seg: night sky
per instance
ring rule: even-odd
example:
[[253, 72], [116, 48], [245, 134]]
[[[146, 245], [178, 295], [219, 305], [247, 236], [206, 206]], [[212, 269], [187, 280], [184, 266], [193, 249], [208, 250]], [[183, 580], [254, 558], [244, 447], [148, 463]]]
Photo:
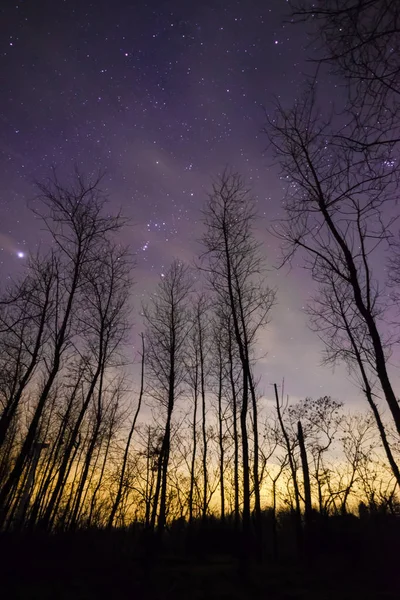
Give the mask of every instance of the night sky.
[[[199, 252], [200, 210], [212, 178], [228, 163], [241, 172], [252, 185], [261, 217], [257, 234], [263, 242], [271, 271], [270, 282], [278, 287], [278, 305], [273, 311], [271, 324], [260, 340], [260, 354], [269, 353], [258, 362], [257, 373], [262, 376], [261, 390], [270, 397], [272, 383], [285, 377], [287, 393], [293, 398], [329, 394], [348, 403], [361, 405], [363, 401], [342, 368], [334, 373], [319, 366], [321, 345], [316, 335], [308, 330], [307, 321], [301, 310], [312, 288], [308, 273], [296, 267], [290, 273], [274, 270], [278, 256], [277, 242], [265, 232], [270, 220], [279, 217], [284, 187], [266, 149], [268, 141], [261, 131], [265, 121], [263, 106], [269, 108], [273, 95], [289, 106], [300, 92], [310, 50], [304, 28], [283, 23], [289, 5], [283, 0], [236, 1], [227, 0], [146, 2], [65, 0], [11, 2], [2, 0], [0, 12], [1, 30], [0, 143], [0, 257], [3, 279], [18, 272], [28, 251], [35, 251], [42, 238], [38, 225], [25, 205], [34, 194], [33, 180], [45, 177], [54, 164], [61, 174], [69, 174], [76, 162], [86, 174], [106, 169], [103, 185], [115, 210], [121, 206], [134, 224], [125, 231], [122, 243], [130, 243], [137, 254], [135, 301], [137, 307], [174, 256], [189, 261]], [[323, 83], [327, 97], [332, 98], [338, 91], [328, 78]], [[136, 316], [134, 328], [140, 330], [140, 318]]]

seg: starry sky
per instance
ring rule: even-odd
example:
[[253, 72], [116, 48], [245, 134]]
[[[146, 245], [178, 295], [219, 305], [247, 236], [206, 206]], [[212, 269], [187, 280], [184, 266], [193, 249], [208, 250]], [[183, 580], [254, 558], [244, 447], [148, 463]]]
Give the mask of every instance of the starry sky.
[[[278, 303], [273, 311], [271, 324], [260, 338], [260, 359], [257, 369], [263, 393], [271, 397], [271, 383], [285, 379], [285, 388], [292, 398], [328, 394], [358, 407], [364, 403], [342, 367], [333, 372], [319, 366], [321, 345], [316, 335], [308, 330], [306, 318], [301, 311], [313, 288], [307, 273], [296, 267], [289, 273], [273, 269], [278, 259], [278, 244], [265, 231], [270, 221], [280, 216], [284, 185], [266, 150], [268, 142], [262, 128], [273, 96], [289, 106], [300, 92], [310, 50], [304, 28], [285, 23], [289, 4], [283, 0], [207, 0], [203, 1], [171, 0], [149, 2], [120, 0], [62, 0], [2, 1], [0, 10], [0, 162], [0, 265], [4, 278], [19, 272], [26, 254], [40, 245], [41, 233], [26, 204], [34, 193], [33, 180], [45, 177], [53, 164], [61, 174], [69, 175], [75, 163], [87, 174], [106, 169], [103, 187], [109, 194], [112, 207], [121, 208], [134, 224], [124, 232], [122, 243], [130, 243], [137, 257], [135, 300], [138, 306], [174, 256], [190, 262], [199, 251], [200, 211], [212, 178], [227, 164], [240, 171], [252, 186], [260, 216], [256, 235], [262, 241], [271, 271], [270, 282], [278, 287]], [[326, 95], [333, 97], [336, 87], [326, 80]]]

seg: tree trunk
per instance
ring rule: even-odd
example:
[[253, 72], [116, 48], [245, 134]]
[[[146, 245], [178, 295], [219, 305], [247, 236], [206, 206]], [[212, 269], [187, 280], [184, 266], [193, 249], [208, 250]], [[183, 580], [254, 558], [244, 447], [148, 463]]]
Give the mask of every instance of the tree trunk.
[[158, 532], [160, 536], [162, 535], [166, 524], [166, 506], [167, 494], [168, 472], [170, 449], [171, 422], [172, 414], [172, 407], [171, 407], [168, 415], [163, 443], [161, 474], [160, 502], [160, 506], [157, 524]]
[[88, 526], [91, 527], [92, 523], [93, 515], [96, 503], [97, 495], [101, 487], [109, 452], [112, 437], [111, 432], [112, 423], [110, 427], [110, 432], [108, 436], [105, 451], [101, 469], [98, 481], [94, 490], [93, 493], [90, 504], [90, 509], [88, 519]]
[[78, 261], [75, 267], [68, 299], [63, 318], [56, 340], [52, 367], [39, 399], [35, 412], [14, 467], [0, 493], [0, 528], [3, 523], [7, 515], [9, 494], [20, 478], [23, 472], [26, 460], [32, 448], [43, 411], [57, 375], [59, 371], [62, 351], [67, 335], [67, 329], [69, 324], [77, 288], [80, 271], [80, 265]]
[[232, 395], [232, 407], [233, 429], [234, 453], [234, 504], [235, 524], [235, 528], [238, 529], [240, 516], [239, 501], [239, 446], [238, 423], [237, 396], [233, 370], [233, 360], [231, 344], [231, 336], [229, 331], [229, 372]]
[[295, 523], [298, 551], [301, 552], [303, 544], [302, 527], [301, 518], [300, 497], [297, 478], [295, 465], [293, 457], [293, 454], [290, 442], [283, 420], [280, 408], [277, 386], [275, 383], [274, 385], [277, 413], [281, 429], [285, 442], [286, 448], [288, 455], [288, 459], [292, 477], [295, 499]]
[[123, 459], [117, 494], [111, 510], [108, 522], [108, 528], [112, 527], [119, 503], [121, 500], [125, 474], [131, 442], [141, 407], [144, 389], [144, 372], [145, 358], [144, 335], [141, 333], [142, 347], [141, 369], [140, 384], [140, 388], [137, 408], [134, 417], [129, 433]]
[[204, 354], [202, 328], [200, 314], [198, 319], [199, 339], [200, 372], [200, 387], [202, 406], [202, 430], [203, 452], [202, 460], [203, 468], [203, 497], [202, 516], [204, 520], [207, 514], [208, 498], [208, 484], [207, 461], [207, 451], [206, 406], [205, 375]]
[[220, 454], [219, 459], [220, 490], [221, 508], [221, 520], [224, 521], [225, 519], [225, 499], [224, 476], [224, 452], [223, 429], [222, 397], [222, 357], [220, 354], [219, 359], [219, 367], [218, 390], [218, 430], [219, 454]]
[[298, 439], [299, 443], [302, 466], [303, 474], [304, 492], [305, 504], [305, 519], [306, 525], [310, 526], [312, 515], [312, 509], [311, 490], [309, 470], [303, 432], [302, 425], [300, 421], [298, 421]]
[[91, 400], [99, 377], [102, 369], [101, 359], [94, 375], [84, 401], [80, 412], [76, 421], [67, 447], [64, 453], [63, 459], [59, 468], [57, 481], [52, 493], [49, 503], [42, 521], [43, 528], [47, 528], [52, 520], [52, 516], [54, 512], [55, 507], [58, 502], [59, 496], [64, 483], [67, 470], [70, 461], [70, 457], [74, 448], [80, 429], [83, 420]]
[[243, 530], [247, 533], [250, 529], [250, 481], [249, 458], [247, 426], [248, 398], [248, 381], [247, 374], [243, 371], [243, 380], [242, 403], [240, 415], [242, 446], [243, 484], [243, 510], [242, 514], [243, 524]]
[[193, 413], [192, 434], [193, 439], [192, 448], [192, 452], [190, 474], [189, 504], [189, 523], [192, 523], [193, 519], [193, 502], [195, 479], [195, 467], [197, 447], [197, 415], [198, 393], [198, 366], [196, 361], [195, 372], [195, 377], [193, 393], [194, 403]]
[[97, 417], [95, 428], [90, 441], [88, 449], [85, 456], [83, 468], [74, 500], [69, 521], [69, 528], [73, 530], [76, 528], [77, 522], [77, 517], [81, 507], [81, 499], [86, 483], [95, 447], [98, 437], [100, 428], [101, 420]]
[[261, 510], [260, 487], [259, 460], [259, 445], [258, 422], [258, 410], [255, 389], [252, 380], [252, 376], [250, 373], [250, 387], [252, 403], [253, 428], [254, 442], [254, 456], [253, 471], [254, 483], [255, 505], [255, 513], [257, 526], [261, 527]]
[[13, 393], [6, 407], [3, 411], [0, 418], [0, 448], [1, 448], [6, 438], [7, 432], [11, 422], [15, 415], [24, 391], [37, 365], [39, 357], [39, 353], [42, 346], [43, 333], [45, 328], [50, 297], [51, 286], [51, 282], [47, 282], [45, 300], [42, 310], [34, 347], [31, 356], [29, 364], [26, 369], [25, 373], [21, 380], [15, 393]]

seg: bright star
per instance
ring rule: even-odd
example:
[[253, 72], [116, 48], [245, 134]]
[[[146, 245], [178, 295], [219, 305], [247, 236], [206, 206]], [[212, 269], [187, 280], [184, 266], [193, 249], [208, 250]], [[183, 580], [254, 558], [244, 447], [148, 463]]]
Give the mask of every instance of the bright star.
[[22, 258], [21, 259], [25, 257], [25, 253], [21, 251], [17, 252], [17, 254], [18, 258]]

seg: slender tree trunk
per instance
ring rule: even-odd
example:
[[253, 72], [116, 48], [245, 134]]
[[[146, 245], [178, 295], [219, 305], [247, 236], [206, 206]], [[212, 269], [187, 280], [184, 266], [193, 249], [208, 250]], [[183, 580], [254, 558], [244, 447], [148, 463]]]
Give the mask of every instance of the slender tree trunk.
[[69, 526], [73, 531], [77, 524], [77, 517], [81, 507], [81, 500], [85, 487], [94, 451], [98, 438], [100, 428], [101, 420], [98, 415], [96, 420], [96, 424], [87, 450], [80, 479], [79, 480], [78, 486], [76, 491], [69, 521]]
[[274, 479], [272, 483], [272, 495], [273, 499], [272, 514], [272, 540], [273, 556], [276, 561], [279, 553], [278, 540], [277, 524], [276, 509], [276, 480]]
[[228, 351], [229, 355], [229, 373], [232, 395], [232, 407], [233, 429], [234, 453], [234, 502], [235, 524], [236, 529], [238, 528], [240, 515], [239, 502], [239, 445], [238, 424], [237, 395], [233, 369], [233, 360], [231, 342], [231, 336], [229, 331], [229, 347]]
[[[68, 500], [66, 504], [61, 517], [58, 522], [58, 527], [64, 530], [68, 529], [71, 512], [71, 506], [75, 500], [76, 488], [76, 482], [79, 481], [81, 474], [80, 466], [83, 461], [83, 457], [88, 440], [88, 434], [87, 434], [84, 441], [76, 451], [74, 454], [74, 459], [77, 454], [77, 457], [76, 463], [71, 461], [68, 471], [68, 475], [73, 463], [75, 463], [75, 472], [71, 484], [71, 488], [68, 496]], [[57, 509], [64, 495], [64, 491], [67, 481], [67, 477], [63, 483], [62, 495], [61, 493], [57, 501]], [[57, 513], [55, 510], [51, 520], [51, 527], [53, 527]]]
[[258, 547], [257, 548], [258, 559], [262, 561], [263, 555], [263, 533], [261, 511], [260, 484], [259, 461], [259, 445], [258, 422], [258, 410], [256, 392], [252, 374], [250, 370], [249, 377], [249, 382], [252, 404], [253, 427], [254, 443], [254, 451], [253, 474], [254, 483], [255, 505], [255, 519], [257, 542]]
[[383, 446], [390, 466], [399, 487], [400, 487], [400, 471], [392, 452], [390, 445], [388, 441], [384, 425], [380, 416], [379, 410], [374, 401], [371, 388], [366, 370], [365, 369], [363, 360], [349, 323], [346, 316], [342, 310], [342, 315], [346, 330], [353, 348], [364, 386], [364, 392], [375, 419]]
[[203, 499], [202, 516], [204, 520], [207, 514], [208, 498], [208, 484], [207, 461], [207, 451], [206, 406], [205, 377], [204, 351], [203, 344], [203, 336], [202, 325], [200, 315], [198, 315], [199, 345], [200, 369], [200, 386], [202, 406], [202, 430], [203, 452], [202, 460], [203, 466]]
[[195, 372], [195, 376], [193, 393], [194, 405], [193, 412], [192, 435], [193, 440], [192, 445], [192, 452], [190, 474], [189, 504], [189, 523], [192, 523], [193, 519], [193, 500], [194, 496], [195, 476], [195, 468], [197, 448], [197, 426], [198, 392], [198, 366], [196, 360]]
[[400, 406], [392, 387], [387, 370], [386, 360], [381, 338], [374, 317], [363, 299], [359, 281], [357, 269], [350, 249], [332, 219], [327, 208], [325, 200], [321, 194], [319, 202], [319, 206], [328, 227], [343, 253], [350, 277], [350, 284], [353, 290], [355, 305], [366, 323], [373, 346], [376, 372], [396, 427], [398, 433], [400, 436]]
[[70, 523], [71, 530], [75, 528], [77, 521], [78, 515], [81, 509], [81, 499], [85, 488], [88, 475], [96, 444], [98, 439], [103, 416], [103, 392], [105, 368], [105, 364], [102, 363], [99, 379], [99, 387], [97, 393], [97, 409], [95, 427], [88, 448], [85, 459], [82, 473], [76, 494], [71, 514]]
[[[239, 317], [237, 313], [237, 299], [234, 292], [234, 275], [231, 262], [231, 251], [229, 245], [228, 223], [224, 223], [223, 230], [225, 253], [227, 283], [230, 308], [235, 339], [238, 349], [243, 372], [243, 379], [242, 402], [240, 418], [242, 441], [242, 457], [243, 479], [243, 510], [242, 514], [243, 524], [243, 529], [249, 532], [250, 524], [250, 489], [249, 466], [248, 441], [247, 428], [248, 396], [248, 373], [246, 370], [246, 361], [242, 337], [239, 325]], [[239, 296], [239, 305], [241, 300]]]
[[159, 504], [160, 493], [161, 487], [162, 478], [163, 460], [163, 448], [164, 444], [163, 442], [160, 452], [158, 456], [157, 465], [157, 475], [156, 480], [155, 491], [153, 499], [153, 504], [151, 513], [150, 526], [150, 530], [154, 531], [156, 523]]
[[261, 509], [260, 486], [259, 459], [259, 454], [260, 454], [258, 442], [258, 413], [256, 393], [254, 386], [252, 374], [250, 373], [249, 379], [251, 399], [252, 404], [253, 420], [254, 448], [254, 461], [253, 466], [254, 488], [254, 506], [256, 518], [257, 529], [261, 531]]
[[298, 549], [301, 553], [303, 543], [300, 502], [300, 496], [299, 491], [296, 470], [291, 445], [283, 420], [280, 408], [277, 386], [275, 383], [274, 385], [277, 413], [281, 429], [285, 442], [286, 448], [288, 455], [288, 459], [292, 477], [295, 499], [295, 508], [296, 530]]
[[[54, 505], [51, 510], [49, 519], [46, 518], [50, 507], [49, 506], [53, 498], [54, 489], [52, 491], [47, 506], [40, 516], [40, 520], [41, 528], [51, 530], [57, 515], [59, 506], [64, 495], [64, 491], [68, 481], [68, 479], [76, 458], [81, 448], [81, 439], [79, 433], [77, 438], [75, 438], [75, 443], [69, 452], [68, 450], [68, 463], [64, 473], [64, 475], [60, 483], [60, 487], [56, 496]], [[58, 479], [57, 477], [56, 486], [58, 483]], [[66, 458], [63, 455], [63, 460]]]
[[57, 375], [60, 368], [62, 351], [66, 339], [68, 326], [69, 325], [79, 278], [80, 264], [77, 262], [71, 284], [71, 288], [61, 326], [58, 332], [56, 344], [54, 350], [54, 356], [52, 366], [47, 380], [42, 391], [26, 436], [14, 467], [0, 493], [0, 528], [5, 519], [9, 505], [8, 500], [10, 492], [19, 480], [23, 472], [26, 460], [32, 448], [43, 411]]
[[[76, 514], [74, 522], [71, 528], [74, 529], [79, 522], [81, 518], [83, 509], [84, 509], [88, 495], [92, 485], [92, 483], [96, 473], [98, 463], [101, 455], [102, 443], [100, 442], [99, 448], [91, 469], [90, 475], [87, 479], [87, 484], [84, 490], [83, 496], [79, 504]], [[89, 521], [89, 514], [88, 512], [87, 525]]]
[[305, 504], [305, 517], [306, 525], [310, 526], [312, 515], [312, 509], [311, 490], [309, 470], [303, 432], [302, 425], [299, 420], [297, 425], [298, 429], [298, 439], [299, 443], [302, 466], [303, 474], [304, 492]]
[[219, 470], [220, 488], [221, 510], [221, 520], [224, 521], [225, 519], [225, 495], [224, 472], [224, 438], [223, 423], [222, 400], [222, 357], [220, 352], [219, 354], [219, 365], [218, 388], [218, 430], [219, 452]]
[[4, 443], [1, 451], [2, 457], [0, 465], [0, 482], [3, 482], [6, 477], [6, 474], [10, 471], [10, 467], [12, 463], [11, 453], [15, 442], [16, 434], [16, 429], [18, 425], [17, 416], [11, 421], [10, 426], [7, 432], [6, 442]]
[[109, 451], [111, 443], [112, 436], [113, 418], [110, 425], [110, 431], [108, 436], [104, 455], [101, 469], [99, 477], [91, 499], [90, 505], [90, 509], [88, 519], [88, 526], [90, 527], [92, 523], [93, 514], [95, 507], [96, 503], [97, 495], [101, 487], [102, 481], [103, 479]]
[[248, 380], [247, 373], [243, 372], [242, 406], [241, 405], [240, 418], [242, 446], [243, 486], [243, 513], [242, 511], [243, 528], [246, 533], [250, 530], [250, 484], [249, 453], [247, 429], [248, 397]]
[[59, 435], [58, 433], [57, 439], [54, 446], [51, 451], [43, 473], [38, 487], [38, 491], [29, 516], [29, 528], [32, 529], [34, 528], [37, 522], [37, 518], [40, 511], [45, 501], [48, 488], [52, 479], [52, 475], [55, 462], [54, 457], [56, 453], [56, 448], [58, 445]]
[[34, 347], [31, 356], [29, 364], [26, 369], [25, 373], [21, 380], [15, 393], [13, 393], [6, 407], [3, 411], [0, 418], [0, 449], [2, 446], [6, 438], [7, 432], [11, 422], [15, 415], [24, 391], [37, 365], [39, 358], [39, 353], [41, 349], [44, 330], [48, 313], [48, 309], [50, 298], [51, 285], [49, 284], [46, 289], [45, 301], [42, 310]]
[[108, 522], [108, 528], [112, 527], [114, 520], [122, 494], [126, 469], [130, 447], [132, 439], [141, 407], [144, 389], [144, 376], [145, 356], [144, 335], [141, 333], [142, 349], [141, 366], [140, 387], [138, 403], [129, 433], [125, 449], [116, 497], [111, 510]]
[[[157, 525], [158, 527], [158, 532], [161, 536], [164, 530], [166, 522], [166, 511], [167, 489], [168, 467], [169, 463], [170, 449], [171, 421], [172, 415], [172, 405], [169, 410], [166, 426], [163, 444], [162, 463], [160, 497], [160, 506]], [[173, 382], [173, 377], [172, 380], [172, 390], [174, 389]]]
[[376, 421], [380, 436], [389, 464], [400, 489], [400, 471], [395, 459], [388, 441], [384, 425], [380, 416], [379, 411], [373, 399], [371, 390], [368, 383], [368, 387], [365, 388], [365, 393], [369, 404], [374, 415], [375, 421]]
[[52, 493], [46, 512], [43, 518], [43, 526], [46, 528], [49, 524], [62, 487], [69, 462], [70, 457], [74, 447], [83, 420], [94, 392], [103, 367], [103, 347], [98, 360], [98, 364], [87, 393], [80, 412], [74, 426], [68, 445], [66, 449], [59, 469], [57, 481]]
[[30, 527], [33, 528], [37, 522], [39, 514], [42, 512], [42, 509], [45, 504], [48, 490], [54, 478], [53, 474], [61, 451], [63, 446], [66, 431], [70, 421], [70, 417], [73, 405], [81, 380], [81, 376], [79, 376], [75, 384], [71, 395], [57, 435], [57, 437], [52, 446], [45, 472], [43, 475], [42, 480], [37, 497], [34, 504], [30, 519]]
[[148, 430], [147, 452], [146, 459], [146, 477], [145, 500], [146, 505], [145, 516], [145, 523], [146, 529], [150, 527], [151, 503], [152, 494], [153, 488], [153, 479], [151, 475], [152, 471], [151, 462], [151, 429], [149, 425]]

